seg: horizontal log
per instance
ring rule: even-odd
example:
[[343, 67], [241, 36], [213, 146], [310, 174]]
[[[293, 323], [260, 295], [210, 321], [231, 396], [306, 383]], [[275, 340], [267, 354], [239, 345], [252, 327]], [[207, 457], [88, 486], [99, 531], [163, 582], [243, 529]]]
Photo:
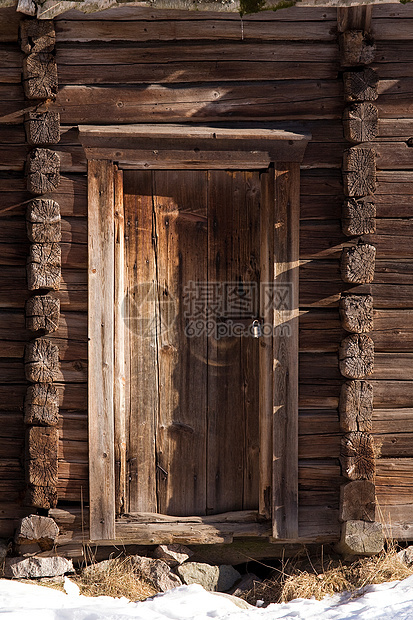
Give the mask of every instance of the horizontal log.
[[[373, 384], [374, 402], [374, 407], [386, 409], [395, 408], [411, 408], [413, 405], [413, 382], [409, 380], [404, 381], [392, 380], [377, 380], [369, 378], [369, 382]], [[332, 381], [327, 384], [317, 384], [313, 383], [309, 384], [301, 384], [299, 387], [299, 408], [306, 410], [314, 409], [323, 410], [329, 410], [338, 408], [341, 382]]]
[[27, 165], [27, 188], [31, 193], [38, 194], [42, 194], [56, 190], [60, 181], [60, 159], [57, 153], [48, 149], [36, 148], [29, 153]]
[[[60, 240], [64, 243], [72, 243], [75, 245], [87, 245], [87, 222], [86, 218], [73, 218], [67, 217], [61, 220], [61, 239], [55, 239]], [[9, 243], [23, 243], [26, 235], [26, 228], [24, 220], [19, 218], [3, 218], [1, 221], [0, 244], [9, 241]], [[59, 224], [59, 219], [55, 209], [53, 207], [53, 213], [49, 216], [55, 221], [50, 221], [50, 225]], [[34, 224], [41, 224], [40, 219], [40, 215], [38, 215], [37, 220]], [[46, 243], [47, 241], [43, 238], [36, 243]], [[42, 199], [40, 205], [41, 207], [46, 201], [49, 205], [49, 202]], [[29, 215], [32, 219], [35, 217]], [[45, 213], [45, 218], [48, 216]], [[56, 205], [54, 201], [52, 201]]]
[[338, 51], [335, 43], [314, 43], [310, 45], [297, 42], [292, 43], [284, 42], [275, 43], [223, 42], [219, 45], [213, 43], [195, 41], [191, 44], [171, 45], [132, 46], [119, 44], [110, 46], [88, 45], [58, 45], [56, 51], [57, 67], [65, 66], [116, 65], [126, 65], [146, 63], [151, 63], [163, 64], [172, 62], [176, 63], [212, 61], [234, 61], [238, 62], [249, 61], [253, 58], [259, 58], [261, 62], [275, 62], [287, 59], [291, 62], [312, 62], [319, 63], [321, 58], [325, 63], [338, 62]]
[[56, 39], [53, 20], [41, 20], [23, 19], [20, 24], [20, 42], [22, 51], [27, 55], [40, 52], [50, 52], [54, 50]]
[[83, 43], [100, 41], [115, 42], [119, 41], [142, 42], [146, 41], [213, 40], [231, 40], [246, 41], [250, 40], [271, 41], [302, 41], [306, 40], [317, 41], [335, 41], [334, 22], [308, 22], [304, 29], [301, 22], [278, 21], [224, 20], [220, 19], [173, 21], [167, 20], [118, 22], [82, 20], [62, 20], [56, 23], [56, 35], [58, 48], [62, 43], [75, 42]]
[[60, 245], [56, 243], [39, 244], [37, 243], [30, 246], [30, 253], [27, 262], [27, 282], [29, 290], [48, 289], [59, 290], [61, 277], [61, 262], [62, 262]]
[[44, 338], [38, 338], [26, 344], [24, 361], [25, 367], [25, 375], [27, 380], [33, 383], [48, 383], [56, 381], [59, 364], [58, 347], [49, 340]]
[[[413, 419], [412, 415], [413, 411], [411, 408], [395, 408], [393, 409], [374, 409], [372, 417], [372, 431], [375, 436], [385, 435], [392, 436], [398, 436], [403, 433], [409, 434], [413, 434]], [[340, 435], [339, 418], [337, 410], [326, 410], [321, 412], [308, 410], [301, 410], [299, 413], [299, 435], [304, 436], [327, 435], [336, 436]]]
[[[87, 386], [84, 384], [69, 384], [55, 383], [59, 393], [59, 407], [64, 410], [83, 411], [87, 411]], [[19, 385], [0, 385], [0, 411], [6, 411], [10, 412], [17, 411], [22, 412], [27, 387], [27, 383]]]
[[58, 113], [54, 112], [47, 112], [41, 113], [33, 112], [29, 112], [25, 121], [25, 126], [27, 141], [30, 145], [38, 146], [39, 145], [45, 146], [57, 144], [60, 139], [60, 117]]
[[19, 29], [20, 23], [24, 16], [19, 12], [17, 12], [15, 6], [10, 7], [4, 8], [1, 9], [2, 13], [2, 18], [0, 21], [0, 41], [3, 43], [17, 43], [19, 35]]
[[54, 332], [58, 329], [60, 320], [60, 300], [57, 298], [50, 295], [35, 295], [26, 302], [25, 310], [26, 320], [26, 327], [31, 331], [35, 332], [40, 330], [46, 333], [50, 333]]
[[[340, 379], [337, 361], [337, 353], [313, 353], [301, 352], [299, 356], [300, 364], [300, 381], [302, 384], [316, 382], [320, 383]], [[395, 380], [403, 381], [408, 380], [412, 377], [413, 365], [413, 353], [404, 353], [398, 351], [394, 353], [377, 353], [375, 350], [375, 360], [374, 371], [370, 378], [378, 381]], [[338, 349], [338, 344], [335, 344], [335, 349]], [[327, 337], [332, 338], [329, 334]]]
[[[185, 88], [158, 86], [113, 89], [109, 87], [64, 86], [60, 89], [55, 102], [50, 109], [60, 112], [62, 124], [81, 123], [100, 123], [103, 116], [109, 124], [159, 121], [182, 122], [195, 117], [200, 121], [213, 120], [230, 116], [232, 120], [256, 118], [280, 120], [297, 118], [320, 118], [320, 108], [324, 118], [336, 118], [341, 115], [341, 94], [338, 82], [330, 81], [300, 81], [299, 90], [296, 83], [287, 80], [276, 83], [258, 82], [251, 85], [247, 82], [243, 84], [222, 83], [215, 86], [202, 86], [195, 88]], [[297, 100], [291, 103], [291, 87], [296, 88], [298, 93]]]
[[23, 84], [25, 95], [29, 100], [44, 99], [55, 98], [58, 88], [58, 76], [55, 55], [44, 52], [35, 52], [25, 57], [23, 61]]
[[[87, 264], [87, 246], [83, 244], [64, 243], [60, 243], [61, 260], [63, 267], [70, 269], [85, 269]], [[28, 240], [21, 245], [8, 243], [0, 243], [0, 265], [17, 266], [21, 266], [25, 264], [30, 250], [30, 246]], [[48, 288], [46, 285], [42, 288]]]
[[58, 422], [58, 393], [56, 387], [51, 384], [39, 384], [29, 386], [26, 393], [24, 406], [25, 414], [24, 420], [26, 424], [41, 426], [55, 426]]

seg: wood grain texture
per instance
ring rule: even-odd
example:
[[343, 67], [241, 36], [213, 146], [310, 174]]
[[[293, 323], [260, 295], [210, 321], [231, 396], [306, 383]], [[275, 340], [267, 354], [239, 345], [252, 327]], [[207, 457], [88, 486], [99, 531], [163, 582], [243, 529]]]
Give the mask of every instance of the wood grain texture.
[[51, 111], [40, 113], [34, 111], [30, 111], [25, 120], [25, 130], [28, 144], [35, 146], [47, 146], [57, 144], [60, 139], [60, 117], [59, 113]]
[[296, 538], [298, 531], [298, 367], [297, 361], [298, 341], [298, 266], [299, 250], [298, 246], [299, 224], [299, 166], [276, 164], [276, 199], [274, 256], [275, 287], [283, 287], [287, 293], [287, 306], [274, 309], [274, 324], [277, 336], [274, 340], [274, 388], [273, 465], [273, 538]]
[[48, 289], [59, 290], [61, 279], [61, 264], [62, 260], [61, 253], [61, 248], [59, 243], [37, 243], [30, 246], [30, 252], [27, 261], [27, 282], [29, 290]]
[[48, 339], [39, 338], [26, 345], [24, 363], [25, 361], [25, 375], [27, 380], [33, 383], [46, 383], [53, 382], [57, 376], [59, 361], [58, 347], [50, 342]]
[[377, 99], [378, 95], [377, 87], [379, 79], [377, 74], [372, 68], [367, 68], [362, 71], [348, 71], [343, 74], [344, 90], [344, 97], [347, 102], [352, 102], [373, 101]]
[[56, 37], [53, 20], [22, 19], [20, 23], [20, 43], [22, 51], [27, 55], [40, 52], [50, 52], [54, 50]]
[[27, 233], [29, 240], [33, 243], [53, 243], [61, 241], [61, 224], [60, 207], [57, 202], [49, 199], [37, 199], [30, 202], [27, 207], [26, 216]]
[[343, 384], [341, 388], [339, 404], [339, 410], [340, 430], [343, 432], [357, 431], [366, 432], [371, 432], [372, 428], [373, 406], [373, 388], [372, 384], [366, 381], [359, 381], [348, 381]]
[[363, 102], [350, 105], [345, 108], [343, 115], [343, 121], [344, 135], [347, 140], [354, 143], [367, 142], [374, 140], [378, 134], [378, 111], [376, 106], [369, 102]]
[[56, 331], [59, 327], [60, 315], [60, 299], [47, 295], [36, 295], [27, 300], [25, 307], [26, 323], [26, 328], [33, 332], [41, 330], [48, 334]]
[[29, 485], [40, 487], [56, 487], [57, 483], [58, 467], [57, 449], [58, 447], [58, 430], [52, 427], [36, 426], [30, 426], [26, 432], [26, 462], [25, 466], [26, 476], [26, 480]]
[[95, 540], [114, 538], [115, 508], [114, 453], [113, 373], [114, 353], [113, 349], [114, 333], [113, 308], [114, 282], [114, 195], [113, 164], [107, 161], [90, 161], [88, 165], [88, 195], [89, 207], [88, 230], [89, 243], [88, 286], [89, 315], [88, 324], [89, 352], [88, 404], [89, 410], [89, 457], [90, 535]]
[[372, 245], [364, 243], [357, 246], [343, 249], [341, 259], [341, 273], [343, 281], [349, 283], [371, 283], [374, 278], [376, 248]]
[[374, 344], [372, 339], [368, 336], [364, 334], [354, 334], [344, 339], [340, 344], [339, 355], [339, 366], [341, 374], [347, 378], [356, 379], [361, 379], [372, 374], [374, 367]]
[[365, 480], [356, 480], [340, 487], [340, 502], [339, 517], [340, 521], [358, 520], [374, 522], [376, 518], [376, 505], [375, 486], [371, 481]]
[[23, 85], [26, 98], [30, 100], [35, 99], [54, 99], [58, 91], [58, 77], [56, 60], [54, 55], [44, 52], [35, 52], [24, 58], [23, 63]]
[[27, 162], [27, 187], [28, 191], [34, 194], [42, 194], [56, 190], [60, 182], [60, 158], [58, 154], [50, 149], [37, 148], [32, 150], [29, 154]]
[[340, 62], [343, 67], [352, 67], [369, 64], [374, 61], [376, 54], [376, 47], [373, 38], [363, 30], [354, 30], [352, 29], [342, 32], [339, 37], [340, 57]]
[[351, 236], [368, 234], [372, 234], [376, 232], [376, 223], [375, 219], [376, 215], [376, 205], [373, 197], [370, 196], [362, 198], [351, 198], [344, 201], [342, 209], [342, 227], [343, 233], [347, 236]]
[[31, 385], [27, 389], [24, 406], [24, 411], [25, 415], [24, 420], [25, 424], [39, 426], [56, 426], [58, 422], [59, 405], [57, 388], [53, 384], [40, 383]]
[[376, 169], [375, 152], [373, 149], [362, 146], [356, 146], [344, 152], [342, 169], [344, 188], [345, 196], [356, 197], [368, 195], [374, 193], [376, 186]]
[[345, 295], [341, 297], [339, 307], [341, 322], [341, 324], [345, 330], [354, 333], [366, 333], [372, 331], [373, 327], [373, 297], [370, 295]]
[[350, 480], [373, 480], [375, 473], [375, 456], [373, 439], [370, 434], [361, 432], [352, 432], [343, 436], [341, 442], [340, 461], [343, 475]]

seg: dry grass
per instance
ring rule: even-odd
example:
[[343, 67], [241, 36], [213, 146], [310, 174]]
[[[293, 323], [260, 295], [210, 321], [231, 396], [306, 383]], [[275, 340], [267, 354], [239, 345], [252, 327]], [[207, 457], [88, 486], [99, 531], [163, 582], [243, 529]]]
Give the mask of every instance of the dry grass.
[[397, 556], [397, 548], [392, 544], [388, 544], [386, 549], [376, 556], [368, 558], [362, 558], [352, 563], [344, 563], [338, 559], [321, 557], [314, 561], [309, 558], [284, 561], [281, 570], [275, 571], [272, 577], [261, 583], [255, 583], [253, 588], [241, 597], [255, 605], [257, 600], [263, 600], [264, 604], [286, 602], [298, 598], [315, 598], [320, 601], [324, 596], [346, 591], [362, 594], [363, 588], [367, 585], [405, 579], [413, 574], [413, 568], [401, 563]]
[[141, 601], [158, 593], [152, 585], [141, 578], [129, 556], [89, 565], [73, 580], [79, 586], [81, 594], [87, 596], [100, 596], [125, 597], [132, 601]]

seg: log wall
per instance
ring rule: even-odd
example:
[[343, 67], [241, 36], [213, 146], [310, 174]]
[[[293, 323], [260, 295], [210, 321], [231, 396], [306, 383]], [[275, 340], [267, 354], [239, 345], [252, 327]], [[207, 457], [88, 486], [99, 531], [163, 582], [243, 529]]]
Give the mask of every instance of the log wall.
[[[375, 346], [373, 435], [382, 452], [376, 463], [376, 490], [386, 523], [392, 522], [394, 535], [413, 538], [413, 520], [408, 516], [413, 497], [409, 480], [413, 477], [413, 287], [413, 259], [411, 237], [413, 181], [413, 7], [390, 5], [373, 7], [372, 30], [378, 52], [371, 66], [380, 76], [378, 87], [379, 134], [372, 144], [377, 156], [376, 232], [362, 237], [378, 249], [373, 283], [360, 285], [343, 282], [340, 271], [341, 250], [355, 243], [341, 231], [343, 188], [341, 172], [343, 153], [349, 146], [343, 135], [343, 82], [339, 59], [336, 8], [292, 9], [255, 15], [241, 20], [237, 15], [119, 8], [88, 16], [72, 10], [55, 19], [59, 92], [52, 108], [61, 114], [61, 140], [54, 148], [61, 160], [61, 180], [58, 190], [49, 195], [60, 204], [62, 223], [62, 251], [61, 316], [59, 330], [49, 338], [59, 346], [60, 369], [57, 383], [60, 397], [59, 501], [77, 503], [87, 498], [87, 366], [86, 317], [87, 289], [86, 162], [74, 128], [79, 123], [112, 124], [141, 122], [298, 121], [313, 133], [301, 170], [300, 399], [299, 476], [302, 531], [310, 529], [322, 536], [339, 536], [338, 509], [341, 478], [339, 460], [341, 436], [337, 409], [342, 381], [338, 365], [338, 346], [347, 334], [341, 327], [338, 306], [343, 291], [374, 295], [374, 325], [371, 334]], [[0, 32], [0, 44], [6, 60], [0, 71], [1, 118], [0, 161], [1, 222], [0, 233], [0, 321], [2, 378], [0, 388], [0, 408], [3, 421], [0, 444], [1, 496], [15, 507], [22, 497], [24, 481], [16, 446], [23, 446], [24, 343], [30, 336], [24, 325], [24, 304], [28, 294], [24, 268], [29, 245], [24, 222], [25, 203], [30, 197], [25, 188], [24, 165], [29, 148], [26, 142], [21, 113], [27, 105], [21, 84], [22, 56], [17, 40], [17, 19], [13, 9], [4, 9], [14, 27]]]

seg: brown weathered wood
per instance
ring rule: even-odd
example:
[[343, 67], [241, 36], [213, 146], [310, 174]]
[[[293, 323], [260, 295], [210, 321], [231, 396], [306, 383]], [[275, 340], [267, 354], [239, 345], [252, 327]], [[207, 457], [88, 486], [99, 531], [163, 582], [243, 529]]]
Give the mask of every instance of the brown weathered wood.
[[27, 190], [35, 194], [41, 194], [54, 191], [58, 188], [60, 181], [60, 159], [57, 153], [48, 149], [42, 149], [38, 148], [32, 150], [28, 156], [27, 165]]
[[89, 253], [88, 263], [89, 307], [88, 329], [89, 347], [88, 405], [89, 409], [90, 523], [91, 536], [96, 540], [115, 537], [114, 523], [115, 517], [114, 434], [113, 394], [113, 365], [114, 355], [113, 348], [114, 326], [113, 314], [114, 272], [114, 196], [113, 163], [106, 161], [90, 161], [88, 168], [88, 191], [89, 213], [88, 223]]
[[357, 431], [366, 432], [371, 432], [372, 428], [373, 404], [373, 388], [372, 384], [366, 381], [359, 381], [347, 381], [342, 385], [341, 390], [339, 404], [339, 412], [340, 430], [343, 432]]
[[49, 111], [41, 113], [33, 111], [30, 111], [25, 120], [25, 127], [27, 140], [28, 144], [35, 146], [45, 146], [57, 144], [60, 140], [60, 116], [58, 112]]
[[27, 300], [25, 307], [26, 323], [26, 328], [32, 331], [37, 331], [42, 330], [46, 333], [51, 333], [56, 331], [59, 327], [60, 315], [60, 299], [47, 295], [37, 295]]
[[59, 290], [61, 278], [61, 249], [59, 243], [53, 243], [49, 244], [32, 244], [30, 247], [30, 254], [27, 261], [27, 278], [29, 290], [46, 289]]
[[345, 67], [352, 67], [369, 64], [374, 61], [376, 53], [376, 48], [375, 43], [371, 35], [365, 33], [364, 30], [347, 30], [339, 35], [340, 59], [341, 65]]
[[59, 533], [59, 529], [56, 523], [52, 518], [38, 515], [30, 515], [20, 520], [14, 539], [14, 540], [17, 545], [38, 545], [42, 551], [52, 549], [57, 540]]
[[114, 318], [115, 322], [114, 328], [114, 430], [116, 509], [116, 515], [124, 513], [128, 506], [127, 461], [127, 419], [126, 415], [127, 405], [127, 390], [130, 385], [129, 367], [130, 363], [126, 356], [126, 352], [129, 352], [128, 331], [125, 324], [126, 277], [125, 252], [125, 229], [123, 195], [123, 175], [121, 171], [115, 170], [114, 177], [114, 187], [115, 203], [114, 207], [115, 223], [115, 263]]
[[343, 114], [343, 121], [344, 135], [347, 140], [354, 143], [367, 142], [374, 140], [378, 134], [378, 111], [376, 106], [368, 101], [361, 103], [355, 103], [346, 107]]
[[372, 339], [368, 336], [364, 334], [354, 334], [344, 339], [340, 344], [339, 355], [339, 366], [341, 374], [346, 377], [352, 379], [361, 379], [372, 374], [374, 369], [374, 344]]
[[351, 148], [344, 152], [342, 169], [344, 186], [344, 192], [346, 196], [355, 197], [368, 195], [374, 193], [376, 186], [376, 170], [375, 151], [370, 148], [356, 146]]
[[[259, 350], [259, 421], [260, 443], [260, 471], [259, 514], [266, 518], [270, 518], [272, 511], [272, 455], [273, 397], [272, 366], [273, 360], [273, 337], [272, 333], [261, 338]], [[261, 176], [261, 191], [260, 228], [261, 232], [260, 247], [260, 277], [262, 282], [272, 282], [274, 278], [274, 227], [273, 222], [275, 198], [275, 175], [272, 167], [266, 174]], [[267, 303], [264, 296], [260, 297], [260, 315], [263, 319], [264, 324], [273, 325], [274, 321], [272, 305]]]
[[340, 34], [349, 30], [361, 30], [365, 32], [369, 32], [371, 27], [372, 11], [372, 5], [356, 5], [352, 6], [342, 6], [337, 8], [337, 29]]
[[373, 438], [370, 434], [361, 432], [352, 432], [343, 436], [341, 442], [340, 462], [342, 469], [342, 474], [347, 478], [351, 480], [373, 480], [375, 473], [375, 454]]
[[58, 492], [55, 486], [41, 486], [29, 485], [26, 491], [25, 504], [37, 508], [42, 508], [47, 509], [56, 507], [58, 499]]
[[34, 383], [44, 383], [53, 382], [57, 376], [59, 365], [59, 356], [58, 347], [46, 339], [39, 338], [27, 344], [25, 350], [25, 372], [27, 380]]
[[56, 487], [58, 476], [58, 456], [57, 452], [58, 446], [58, 430], [52, 427], [36, 426], [32, 426], [26, 430], [26, 480], [29, 485], [44, 487]]
[[356, 480], [340, 487], [340, 502], [339, 517], [340, 521], [358, 520], [374, 522], [376, 517], [376, 507], [375, 486], [371, 481], [365, 480]]
[[345, 235], [350, 236], [369, 234], [376, 232], [376, 223], [375, 219], [376, 215], [376, 206], [373, 197], [357, 198], [352, 198], [345, 200], [342, 209], [342, 230]]
[[274, 339], [274, 407], [273, 438], [273, 538], [296, 538], [298, 534], [298, 368], [297, 360], [298, 342], [298, 300], [299, 218], [299, 166], [276, 164], [276, 198], [274, 255], [275, 287], [285, 289], [285, 305], [277, 304], [274, 310], [274, 325], [277, 335]]
[[37, 199], [32, 201], [28, 205], [26, 215], [27, 229], [27, 233], [30, 241], [34, 243], [52, 243], [61, 241], [61, 225], [60, 206], [56, 201], [48, 199]]
[[370, 295], [343, 295], [340, 300], [339, 308], [342, 327], [347, 331], [354, 333], [364, 333], [372, 331], [373, 327], [373, 297]]
[[[158, 376], [156, 337], [156, 326], [158, 319], [156, 280], [155, 244], [153, 239], [152, 216], [152, 173], [148, 171], [139, 173], [124, 173], [125, 264], [128, 293], [125, 302], [126, 325], [128, 329], [129, 345], [128, 356], [130, 388], [130, 397], [128, 401], [128, 440], [127, 453], [133, 456], [128, 460], [128, 511], [146, 510], [156, 512], [157, 504], [156, 454], [155, 450], [156, 432], [156, 418], [159, 409]], [[139, 282], [143, 282], [144, 297], [147, 303], [140, 312], [140, 289]], [[145, 434], [142, 433], [141, 415], [145, 417]], [[136, 269], [127, 269], [127, 265], [136, 265]], [[153, 329], [147, 329], [152, 323]]]
[[338, 552], [343, 555], [345, 560], [353, 560], [358, 556], [372, 556], [381, 552], [385, 543], [382, 524], [378, 522], [368, 522], [361, 520], [350, 520], [342, 523], [341, 537], [339, 542], [334, 549]]
[[344, 282], [358, 284], [367, 284], [372, 282], [374, 278], [376, 248], [372, 245], [364, 243], [359, 245], [348, 248], [344, 248], [342, 252], [340, 269], [342, 278]]
[[33, 53], [42, 52], [50, 52], [54, 49], [55, 43], [55, 30], [53, 20], [47, 20], [25, 19], [20, 22], [20, 38], [21, 48], [24, 53], [28, 55]]
[[59, 398], [57, 388], [53, 384], [37, 383], [28, 387], [26, 393], [24, 409], [25, 415], [24, 420], [25, 424], [33, 425], [56, 426], [58, 422], [59, 404]]
[[362, 71], [351, 71], [343, 73], [344, 91], [345, 100], [349, 102], [375, 101], [378, 97], [378, 90], [377, 88], [379, 79], [377, 74], [372, 68], [367, 68]]
[[27, 99], [54, 99], [58, 91], [58, 77], [56, 60], [53, 54], [42, 52], [31, 54], [24, 59], [23, 64], [23, 82], [24, 92]]

